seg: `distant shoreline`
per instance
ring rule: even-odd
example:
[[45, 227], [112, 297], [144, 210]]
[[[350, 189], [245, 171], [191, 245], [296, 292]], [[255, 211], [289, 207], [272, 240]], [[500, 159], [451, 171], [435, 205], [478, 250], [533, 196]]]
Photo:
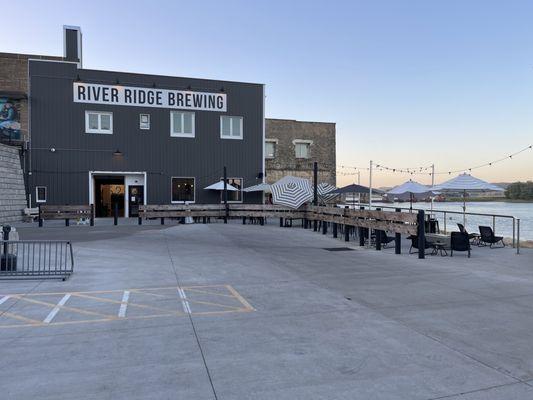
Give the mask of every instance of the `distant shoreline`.
[[[468, 197], [470, 198], [466, 198], [466, 202], [495, 202], [518, 203], [533, 203], [533, 199], [529, 200], [516, 199], [498, 198], [490, 198], [480, 197], [482, 198], [476, 197]], [[465, 200], [461, 197], [456, 197], [454, 198], [447, 198], [446, 200], [442, 201], [443, 203], [450, 202], [462, 202]], [[437, 202], [435, 203], [439, 203], [441, 202]]]

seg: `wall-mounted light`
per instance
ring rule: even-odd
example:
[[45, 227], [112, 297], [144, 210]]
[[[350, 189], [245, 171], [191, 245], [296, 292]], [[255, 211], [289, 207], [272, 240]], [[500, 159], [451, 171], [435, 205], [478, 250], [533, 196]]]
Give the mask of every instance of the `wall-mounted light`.
[[225, 91], [224, 87], [221, 87], [220, 91], [223, 92]]
[[50, 147], [50, 152], [54, 153], [56, 150], [56, 149], [52, 147], [51, 149]]
[[113, 156], [121, 156], [124, 154], [118, 149], [117, 149], [113, 152]]

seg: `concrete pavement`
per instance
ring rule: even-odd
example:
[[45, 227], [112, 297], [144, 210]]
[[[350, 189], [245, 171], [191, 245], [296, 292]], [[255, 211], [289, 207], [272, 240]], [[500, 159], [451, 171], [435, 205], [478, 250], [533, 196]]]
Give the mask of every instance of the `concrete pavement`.
[[[49, 237], [73, 240], [76, 260], [75, 274], [66, 282], [52, 281], [0, 282], [0, 299], [11, 296], [0, 305], [0, 358], [4, 367], [0, 376], [3, 399], [437, 399], [533, 399], [533, 267], [533, 252], [527, 249], [518, 257], [509, 249], [474, 248], [472, 258], [431, 256], [419, 261], [416, 255], [394, 255], [393, 248], [378, 252], [347, 244], [354, 250], [330, 252], [323, 248], [345, 247], [347, 243], [301, 228], [279, 228], [277, 224], [244, 226], [238, 221], [228, 224], [156, 226], [46, 227], [42, 229], [19, 226], [20, 239]], [[45, 326], [42, 322], [67, 295], [66, 302]]]

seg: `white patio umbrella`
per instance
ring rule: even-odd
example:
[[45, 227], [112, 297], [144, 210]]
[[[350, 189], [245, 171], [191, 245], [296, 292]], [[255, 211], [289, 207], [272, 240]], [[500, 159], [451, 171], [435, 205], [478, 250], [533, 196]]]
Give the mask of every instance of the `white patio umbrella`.
[[266, 183], [261, 183], [254, 185], [247, 188], [243, 189], [244, 192], [259, 192], [270, 193], [271, 191], [271, 185]]
[[400, 185], [395, 187], [387, 192], [387, 194], [395, 195], [410, 194], [410, 210], [412, 210], [413, 195], [418, 194], [429, 193], [431, 192], [430, 188], [415, 181], [409, 180]]
[[330, 193], [338, 189], [336, 187], [328, 183], [323, 183], [317, 184], [317, 192], [319, 199], [323, 201], [325, 203], [339, 196], [339, 194], [337, 193]]
[[430, 189], [441, 191], [463, 191], [463, 222], [466, 226], [466, 191], [504, 191], [504, 189], [498, 186], [472, 176], [472, 175], [464, 173], [459, 175], [458, 176], [440, 184], [434, 186]]
[[[210, 190], [223, 191], [224, 189], [224, 183], [223, 181], [219, 181], [215, 183], [204, 188], [204, 190]], [[229, 184], [226, 184], [226, 187], [228, 191], [237, 191], [240, 189], [238, 189], [233, 186]]]
[[271, 185], [272, 198], [274, 204], [278, 204], [297, 209], [302, 205], [313, 199], [313, 190], [309, 180], [292, 176], [286, 176]]

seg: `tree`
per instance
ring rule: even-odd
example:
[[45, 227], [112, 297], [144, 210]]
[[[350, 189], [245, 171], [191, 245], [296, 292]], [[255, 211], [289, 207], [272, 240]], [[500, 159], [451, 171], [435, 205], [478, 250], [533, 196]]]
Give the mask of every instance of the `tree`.
[[510, 199], [519, 200], [533, 200], [533, 183], [531, 180], [526, 182], [514, 182], [508, 186], [505, 192], [506, 197]]

